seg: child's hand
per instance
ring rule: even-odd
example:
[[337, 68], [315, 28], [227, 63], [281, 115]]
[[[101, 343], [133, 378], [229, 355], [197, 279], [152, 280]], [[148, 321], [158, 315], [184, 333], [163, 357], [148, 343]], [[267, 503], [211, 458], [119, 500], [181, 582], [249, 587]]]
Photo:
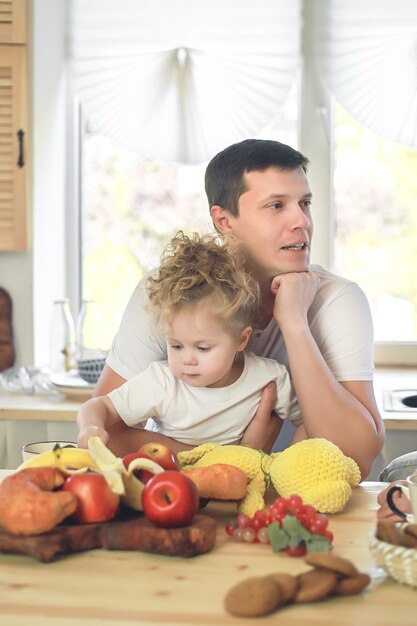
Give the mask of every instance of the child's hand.
[[103, 442], [106, 446], [109, 440], [109, 435], [107, 431], [103, 427], [90, 425], [85, 429], [79, 432], [78, 435], [77, 444], [79, 448], [88, 448], [88, 441], [90, 437], [98, 436]]

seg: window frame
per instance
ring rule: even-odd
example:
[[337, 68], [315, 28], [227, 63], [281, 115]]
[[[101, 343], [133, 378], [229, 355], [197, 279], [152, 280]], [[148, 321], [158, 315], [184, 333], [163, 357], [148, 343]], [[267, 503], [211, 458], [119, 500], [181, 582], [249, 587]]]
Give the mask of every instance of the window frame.
[[[311, 159], [308, 176], [313, 195], [314, 234], [312, 244], [312, 260], [332, 270], [333, 257], [333, 232], [334, 216], [332, 174], [334, 168], [333, 149], [334, 110], [335, 102], [324, 90], [318, 78], [314, 65], [314, 34], [312, 28], [304, 28], [302, 36], [302, 73], [300, 87], [300, 118], [299, 140], [300, 150]], [[374, 365], [385, 366], [417, 366], [417, 342], [375, 342], [374, 351]], [[309, 23], [312, 18], [313, 4], [304, 0], [304, 24]]]

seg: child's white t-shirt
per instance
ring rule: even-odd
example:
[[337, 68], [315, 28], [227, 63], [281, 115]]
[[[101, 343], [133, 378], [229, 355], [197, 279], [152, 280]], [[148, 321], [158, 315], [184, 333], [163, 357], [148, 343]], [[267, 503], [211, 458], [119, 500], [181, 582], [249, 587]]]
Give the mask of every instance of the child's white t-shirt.
[[244, 352], [244, 368], [238, 380], [226, 387], [191, 387], [173, 375], [167, 361], [154, 362], [147, 369], [108, 394], [118, 413], [128, 426], [144, 426], [147, 421], [146, 429], [163, 434], [183, 443], [194, 446], [210, 441], [226, 444], [239, 442], [247, 426], [255, 414], [259, 404], [262, 390], [268, 382], [275, 381], [277, 386], [277, 399], [275, 410], [283, 419], [288, 418], [288, 409], [290, 402], [291, 385], [287, 368], [273, 360], [255, 356], [253, 353]]

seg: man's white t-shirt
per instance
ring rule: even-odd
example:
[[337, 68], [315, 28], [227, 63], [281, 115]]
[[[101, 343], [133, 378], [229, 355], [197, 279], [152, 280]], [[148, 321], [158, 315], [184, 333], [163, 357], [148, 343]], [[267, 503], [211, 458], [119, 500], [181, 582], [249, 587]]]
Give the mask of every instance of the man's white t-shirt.
[[[311, 332], [322, 355], [330, 370], [338, 381], [373, 381], [373, 326], [368, 302], [364, 293], [356, 283], [333, 274], [320, 266], [313, 265], [309, 268], [319, 277], [319, 287], [308, 312], [308, 319]], [[166, 359], [166, 339], [155, 330], [153, 319], [146, 307], [147, 298], [145, 277], [137, 286], [127, 306], [119, 329], [107, 359], [107, 365], [119, 375], [127, 380], [146, 369], [152, 362]], [[257, 355], [273, 359], [289, 368], [288, 357], [281, 331], [273, 318], [264, 330], [254, 328], [247, 349]], [[292, 394], [291, 406], [289, 411], [291, 420], [299, 419], [300, 413], [296, 397]]]
[[130, 426], [146, 426], [147, 430], [161, 433], [186, 444], [195, 446], [210, 441], [226, 444], [239, 442], [246, 428], [258, 408], [262, 390], [268, 382], [275, 381], [277, 385], [277, 402], [274, 410], [285, 420], [288, 416], [288, 409], [290, 402], [291, 385], [287, 368], [271, 359], [262, 358], [247, 352], [244, 355], [244, 368], [239, 378], [233, 384], [219, 388], [190, 386], [174, 376], [166, 361], [158, 361], [151, 364], [147, 369], [108, 394], [121, 418]]

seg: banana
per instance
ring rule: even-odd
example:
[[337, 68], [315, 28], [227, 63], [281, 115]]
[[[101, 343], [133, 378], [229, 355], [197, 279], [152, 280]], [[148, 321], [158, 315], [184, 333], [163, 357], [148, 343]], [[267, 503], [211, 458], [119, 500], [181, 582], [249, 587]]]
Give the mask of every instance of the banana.
[[122, 460], [114, 455], [105, 445], [99, 437], [90, 437], [88, 444], [88, 449], [91, 455], [113, 492], [121, 496], [122, 501], [131, 508], [138, 511], [142, 511], [142, 493], [145, 486], [135, 475], [134, 471], [140, 469], [147, 469], [155, 474], [165, 471], [162, 467], [153, 461], [145, 458], [139, 458], [132, 461], [129, 465], [129, 470], [126, 469]]
[[154, 473], [155, 475], [165, 471], [160, 465], [149, 459], [141, 458], [133, 460], [129, 465], [129, 467], [122, 476], [126, 493], [122, 497], [122, 501], [128, 506], [133, 509], [139, 511], [143, 511], [142, 502], [142, 493], [145, 487], [145, 485], [138, 479], [134, 473], [135, 470], [144, 469], [148, 470]]
[[88, 450], [76, 448], [56, 448], [58, 449], [43, 452], [26, 461], [17, 468], [17, 471], [31, 467], [49, 466], [59, 468], [64, 474], [69, 474], [87, 471], [89, 469], [97, 470], [98, 466], [90, 454]]
[[96, 436], [88, 438], [88, 450], [107, 482], [113, 492], [119, 495], [123, 495], [125, 492], [124, 483], [122, 477], [123, 473], [126, 472], [122, 459], [116, 456], [108, 449], [100, 438]]

